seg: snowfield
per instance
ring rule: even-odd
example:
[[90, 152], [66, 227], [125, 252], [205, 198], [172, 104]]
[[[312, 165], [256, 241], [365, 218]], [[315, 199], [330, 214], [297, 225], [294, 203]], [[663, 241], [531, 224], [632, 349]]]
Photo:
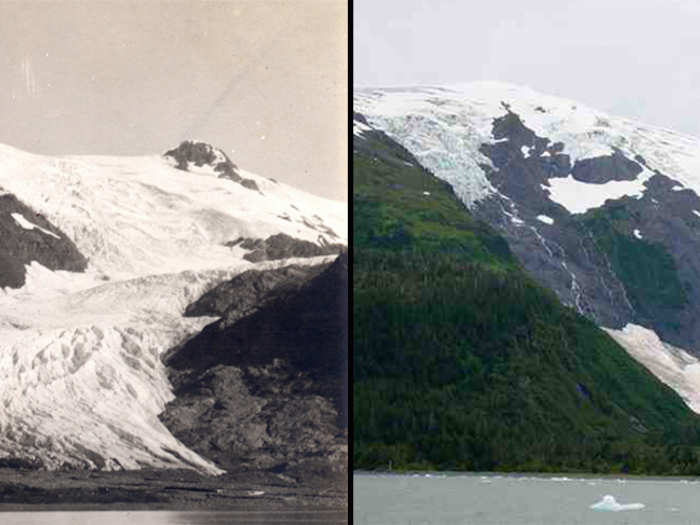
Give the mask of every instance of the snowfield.
[[[292, 259], [254, 264], [242, 259], [245, 250], [225, 247], [222, 243], [242, 237], [264, 238], [280, 232], [314, 242], [347, 242], [347, 204], [333, 202], [247, 172], [241, 174], [256, 181], [260, 193], [205, 172], [192, 173], [176, 170], [163, 157], [43, 157], [0, 145], [0, 189], [12, 193], [63, 231], [90, 261], [86, 273], [51, 271], [35, 262], [27, 266], [27, 282], [21, 289], [0, 288], [0, 457], [36, 458], [55, 469], [64, 464], [94, 468], [187, 467], [214, 474], [222, 471], [178, 442], [157, 417], [173, 395], [160, 355], [215, 319], [181, 317], [186, 306], [211, 287], [248, 269], [273, 267], [292, 263], [315, 264], [335, 258]], [[22, 228], [38, 228], [27, 217], [14, 217]]]
[[622, 330], [604, 329], [633, 357], [642, 364], [664, 383], [676, 391], [691, 409], [695, 412], [700, 413], [700, 361], [683, 350], [661, 341], [655, 332], [644, 327], [628, 323]]
[[[582, 183], [572, 179], [550, 179], [550, 183], [557, 181], [549, 198], [565, 206], [572, 213], [579, 213], [603, 204], [606, 198], [618, 198], [624, 195], [639, 196], [643, 190], [643, 183], [655, 169], [679, 181], [683, 189], [690, 188], [700, 195], [700, 142], [697, 138], [607, 114], [571, 100], [542, 94], [526, 87], [494, 82], [476, 82], [471, 84], [414, 87], [368, 88], [355, 89], [354, 110], [364, 115], [372, 127], [382, 130], [409, 150], [421, 163], [438, 177], [452, 184], [456, 193], [468, 207], [496, 191], [486, 178], [479, 164], [491, 165], [490, 160], [478, 151], [481, 144], [497, 142], [492, 135], [492, 121], [508, 113], [506, 107], [520, 116], [524, 124], [539, 136], [564, 144], [563, 153], [570, 155], [572, 164], [578, 160], [613, 154], [615, 147], [631, 159], [640, 154], [648, 166], [635, 181], [614, 181], [603, 185]], [[529, 150], [522, 153], [529, 156]]]

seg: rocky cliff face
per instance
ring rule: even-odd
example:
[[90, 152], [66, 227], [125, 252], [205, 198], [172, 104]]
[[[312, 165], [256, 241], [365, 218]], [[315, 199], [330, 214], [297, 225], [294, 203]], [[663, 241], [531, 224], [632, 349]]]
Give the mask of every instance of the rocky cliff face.
[[528, 272], [540, 283], [554, 291], [561, 301], [603, 326], [617, 331], [628, 325], [639, 325], [655, 332], [662, 341], [700, 355], [700, 261], [696, 255], [700, 249], [700, 176], [700, 142], [696, 139], [611, 116], [570, 101], [513, 86], [487, 83], [453, 87], [359, 90], [355, 96], [355, 134], [361, 137], [376, 127], [398, 141], [439, 178], [449, 182], [473, 214], [499, 230]]
[[270, 236], [265, 239], [239, 238], [233, 241], [229, 241], [224, 245], [232, 248], [238, 246], [248, 251], [242, 258], [252, 262], [259, 262], [267, 260], [276, 260], [294, 257], [311, 257], [341, 253], [345, 248], [343, 244], [327, 242], [323, 236], [319, 236], [318, 243], [313, 243], [281, 233]]
[[271, 469], [294, 476], [335, 475], [346, 470], [347, 457], [347, 255], [343, 254], [323, 271], [319, 267], [303, 268], [294, 266], [263, 272], [247, 272], [213, 290], [187, 311], [191, 313], [223, 313], [222, 319], [206, 327], [202, 332], [168, 354], [165, 359], [176, 396], [160, 418], [178, 439], [225, 469], [256, 468]]
[[70, 239], [44, 217], [27, 206], [10, 193], [3, 193], [0, 189], [0, 239], [2, 239], [2, 248], [0, 252], [0, 288], [5, 287], [20, 288], [25, 282], [26, 266], [35, 261], [51, 270], [64, 270], [78, 272], [85, 270], [88, 262]]
[[238, 168], [222, 150], [214, 147], [206, 143], [194, 141], [183, 141], [178, 147], [166, 152], [164, 156], [173, 158], [178, 169], [186, 171], [190, 171], [195, 167], [199, 168], [206, 167], [210, 167], [214, 172], [218, 173], [220, 178], [224, 178], [229, 179], [249, 189], [259, 191], [257, 184], [253, 180], [242, 177], [239, 172]]
[[[475, 214], [500, 229], [523, 264], [541, 283], [554, 290], [562, 301], [606, 327], [619, 328], [631, 323], [652, 327], [664, 340], [681, 347], [695, 349], [700, 333], [700, 260], [690, 255], [700, 249], [700, 216], [694, 212], [700, 209], [700, 199], [691, 189], [682, 189], [679, 182], [658, 171], [647, 169], [641, 156], [631, 160], [616, 148], [611, 154], [571, 162], [569, 155], [560, 152], [564, 145], [553, 143], [545, 137], [538, 137], [524, 125], [518, 115], [509, 111], [507, 115], [493, 121], [493, 136], [500, 142], [482, 145], [481, 150], [492, 162], [495, 169], [485, 168], [488, 179], [499, 192], [474, 205]], [[641, 195], [605, 199], [602, 205], [577, 213], [550, 199], [552, 180], [567, 178], [587, 184], [601, 186], [616, 181], [634, 181], [643, 177]]]

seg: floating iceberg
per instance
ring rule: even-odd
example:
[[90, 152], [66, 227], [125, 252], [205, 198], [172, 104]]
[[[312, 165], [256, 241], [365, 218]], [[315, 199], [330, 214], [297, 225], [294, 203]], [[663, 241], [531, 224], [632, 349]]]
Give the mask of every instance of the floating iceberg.
[[641, 503], [637, 503], [623, 504], [618, 503], [612, 495], [605, 495], [602, 500], [598, 502], [591, 505], [590, 506], [591, 509], [597, 510], [614, 511], [637, 510], [641, 509], [645, 507], [645, 505]]

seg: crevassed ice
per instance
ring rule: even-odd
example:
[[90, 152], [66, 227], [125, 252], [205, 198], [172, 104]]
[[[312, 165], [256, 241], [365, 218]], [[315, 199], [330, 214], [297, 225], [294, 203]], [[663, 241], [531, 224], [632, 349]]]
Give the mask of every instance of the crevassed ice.
[[572, 164], [577, 160], [611, 154], [615, 147], [630, 158], [641, 155], [650, 171], [659, 170], [700, 195], [700, 142], [697, 138], [607, 114], [571, 100], [542, 94], [526, 87], [494, 82], [476, 82], [460, 85], [356, 89], [354, 101], [355, 108], [366, 116], [372, 124], [395, 138], [437, 176], [451, 183], [462, 200], [469, 206], [494, 191], [478, 166], [485, 158], [477, 151], [481, 143], [494, 142], [491, 132], [492, 120], [507, 113], [504, 103], [523, 120], [524, 124], [538, 135], [564, 144], [564, 153], [570, 155]]
[[[243, 175], [256, 181], [262, 194], [213, 175], [193, 174], [175, 169], [160, 157], [42, 157], [0, 145], [0, 185], [59, 227], [90, 260], [86, 273], [52, 271], [33, 261], [27, 268], [26, 284], [20, 289], [0, 289], [0, 456], [39, 457], [48, 467], [57, 468], [64, 464], [110, 469], [153, 467], [188, 467], [214, 474], [222, 471], [177, 441], [157, 417], [173, 396], [160, 355], [214, 319], [181, 317], [185, 307], [212, 286], [249, 268], [265, 268], [288, 264], [317, 264], [333, 258], [292, 259], [254, 264], [242, 259], [243, 252], [220, 245], [239, 236], [263, 237], [280, 232], [316, 242], [322, 233], [330, 241], [327, 227], [335, 231], [342, 243], [347, 237], [347, 204], [323, 199], [241, 170]], [[37, 227], [23, 217], [25, 226]]]

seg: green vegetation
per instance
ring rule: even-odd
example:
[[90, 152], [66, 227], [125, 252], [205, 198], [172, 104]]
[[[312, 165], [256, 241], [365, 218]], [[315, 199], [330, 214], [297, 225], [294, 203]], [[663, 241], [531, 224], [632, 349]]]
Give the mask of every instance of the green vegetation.
[[631, 230], [629, 213], [624, 203], [592, 210], [583, 216], [583, 223], [593, 235], [599, 250], [605, 254], [610, 262], [614, 271], [625, 287], [629, 300], [642, 320], [673, 326], [677, 325], [677, 319], [687, 301], [687, 295], [680, 281], [673, 258], [663, 245], [636, 238], [628, 234]]
[[354, 469], [432, 469], [562, 471], [700, 474], [696, 444], [700, 443], [700, 421], [672, 390], [658, 381], [594, 324], [560, 304], [552, 293], [538, 286], [520, 269], [502, 238], [472, 218], [447, 185], [417, 166], [408, 152], [384, 136], [355, 142], [353, 181], [354, 238], [353, 265]]

